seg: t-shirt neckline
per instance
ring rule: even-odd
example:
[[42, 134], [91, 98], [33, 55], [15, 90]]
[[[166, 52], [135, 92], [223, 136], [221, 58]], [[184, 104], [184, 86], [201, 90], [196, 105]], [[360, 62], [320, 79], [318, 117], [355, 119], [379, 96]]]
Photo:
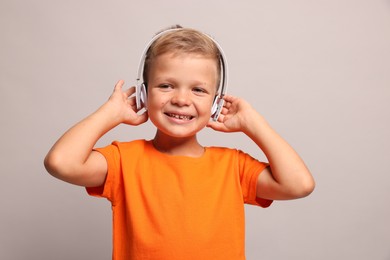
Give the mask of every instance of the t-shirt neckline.
[[173, 155], [165, 153], [160, 151], [153, 145], [153, 141], [151, 140], [146, 140], [147, 147], [156, 155], [160, 156], [161, 157], [165, 157], [165, 159], [180, 159], [191, 160], [195, 161], [202, 160], [207, 157], [207, 156], [209, 152], [209, 147], [204, 147], [204, 151], [202, 155], [198, 157], [194, 157], [182, 155]]

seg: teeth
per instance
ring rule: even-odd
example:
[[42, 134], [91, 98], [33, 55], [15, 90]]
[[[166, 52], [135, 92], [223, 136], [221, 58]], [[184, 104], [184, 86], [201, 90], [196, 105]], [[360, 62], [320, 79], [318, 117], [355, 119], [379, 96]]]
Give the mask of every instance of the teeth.
[[175, 117], [173, 118], [184, 120], [182, 119], [189, 120], [191, 119], [191, 116], [180, 115], [174, 114], [169, 114], [170, 117]]

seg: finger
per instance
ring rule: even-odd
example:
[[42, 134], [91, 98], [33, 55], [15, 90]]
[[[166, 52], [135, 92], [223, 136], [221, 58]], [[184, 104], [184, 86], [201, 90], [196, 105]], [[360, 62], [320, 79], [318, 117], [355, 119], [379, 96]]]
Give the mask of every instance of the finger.
[[124, 80], [119, 80], [116, 84], [114, 88], [114, 92], [117, 91], [121, 91], [122, 87], [124, 84]]
[[133, 95], [132, 97], [129, 97], [128, 100], [128, 104], [129, 104], [133, 107], [137, 106], [136, 105], [136, 99]]
[[235, 102], [233, 101], [237, 99], [238, 98], [230, 95], [226, 95], [225, 94], [224, 99], [226, 102], [231, 102], [229, 103]]
[[224, 107], [223, 109], [222, 107], [221, 114], [221, 115], [225, 115], [228, 114], [229, 110], [228, 108]]
[[224, 124], [226, 116], [227, 116], [228, 112], [227, 110], [226, 113], [221, 113], [220, 116], [219, 116], [217, 121], [222, 124]]
[[231, 107], [232, 103], [227, 101], [226, 102], [225, 100], [224, 105], [223, 107], [227, 109], [229, 109]]
[[209, 124], [214, 128], [220, 128], [223, 124], [225, 115], [222, 112], [222, 110], [218, 117], [216, 121], [213, 120], [209, 121]]
[[136, 91], [135, 87], [133, 86], [128, 89], [123, 92], [128, 96], [126, 97], [129, 97], [135, 93]]
[[139, 115], [138, 116], [135, 120], [134, 123], [134, 125], [138, 125], [144, 123], [148, 120], [148, 114], [146, 110], [145, 112]]

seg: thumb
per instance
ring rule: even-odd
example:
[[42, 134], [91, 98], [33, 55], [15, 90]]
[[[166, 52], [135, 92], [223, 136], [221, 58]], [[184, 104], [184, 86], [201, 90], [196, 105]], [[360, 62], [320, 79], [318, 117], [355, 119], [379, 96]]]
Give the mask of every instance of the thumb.
[[124, 80], [119, 80], [116, 84], [114, 88], [114, 92], [117, 91], [121, 91], [124, 84]]

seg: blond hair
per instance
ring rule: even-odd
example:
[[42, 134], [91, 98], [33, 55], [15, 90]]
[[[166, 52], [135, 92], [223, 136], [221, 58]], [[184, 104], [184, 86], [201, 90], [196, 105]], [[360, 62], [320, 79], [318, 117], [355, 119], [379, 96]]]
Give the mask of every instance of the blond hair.
[[179, 54], [194, 54], [202, 56], [206, 58], [213, 58], [216, 62], [218, 75], [217, 87], [219, 86], [221, 70], [221, 66], [220, 62], [221, 54], [214, 40], [209, 36], [197, 30], [188, 28], [183, 28], [179, 26], [168, 28], [167, 32], [161, 31], [162, 35], [153, 42], [147, 51], [144, 63], [143, 74], [143, 79], [146, 84], [148, 81], [148, 76], [150, 68], [155, 58], [166, 53]]

